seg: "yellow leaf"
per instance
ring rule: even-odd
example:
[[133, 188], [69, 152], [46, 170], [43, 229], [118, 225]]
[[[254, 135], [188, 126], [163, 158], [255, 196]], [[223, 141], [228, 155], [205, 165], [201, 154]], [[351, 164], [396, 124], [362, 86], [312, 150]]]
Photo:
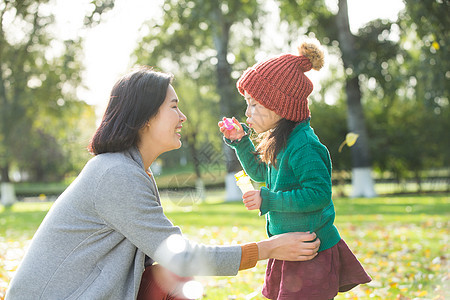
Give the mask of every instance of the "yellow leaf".
[[435, 50], [439, 50], [440, 48], [440, 46], [438, 42], [434, 41], [432, 44], [432, 46]]
[[422, 297], [427, 295], [427, 291], [419, 291], [417, 295], [417, 296]]
[[358, 134], [350, 132], [346, 136], [346, 142], [348, 146], [349, 147], [353, 146], [356, 142], [359, 136]]
[[341, 144], [338, 150], [340, 152], [341, 152], [343, 147], [346, 145], [349, 147], [353, 146], [356, 142], [359, 136], [358, 134], [350, 132], [350, 133], [347, 134], [345, 139]]

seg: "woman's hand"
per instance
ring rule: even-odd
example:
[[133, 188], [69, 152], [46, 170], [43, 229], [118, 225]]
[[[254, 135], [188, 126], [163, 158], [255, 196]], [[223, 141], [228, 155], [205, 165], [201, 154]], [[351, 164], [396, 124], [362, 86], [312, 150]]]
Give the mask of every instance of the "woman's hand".
[[[233, 129], [226, 129], [225, 126], [224, 121], [227, 119], [224, 116], [223, 120], [218, 122], [218, 126], [219, 126], [221, 132], [224, 134], [225, 138], [226, 138], [232, 141], [239, 140], [244, 136], [246, 135], [246, 134], [238, 120], [234, 117], [232, 117], [233, 124], [237, 124], [236, 125]], [[235, 128], [237, 127], [238, 129]]]
[[293, 232], [292, 233], [288, 233], [277, 235], [263, 241], [257, 242], [259, 252], [259, 256], [258, 260], [272, 258], [280, 260], [293, 261], [306, 261], [315, 257], [320, 245], [320, 241], [316, 237], [316, 233]]
[[243, 196], [243, 202], [247, 210], [251, 210], [260, 209], [261, 205], [262, 199], [260, 195], [260, 191], [256, 190], [251, 190], [253, 191], [247, 191]]
[[154, 264], [147, 267], [144, 272], [141, 280], [141, 284], [138, 296], [138, 300], [149, 299], [185, 299], [183, 291], [183, 287], [185, 283], [194, 279], [191, 277], [181, 277], [175, 274], [158, 264]]

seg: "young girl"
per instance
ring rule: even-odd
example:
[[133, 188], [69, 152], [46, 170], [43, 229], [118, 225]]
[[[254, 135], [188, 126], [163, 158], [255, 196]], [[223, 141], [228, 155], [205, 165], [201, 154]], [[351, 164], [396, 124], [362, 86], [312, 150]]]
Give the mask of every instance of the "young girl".
[[[227, 130], [222, 121], [218, 124], [227, 144], [234, 148], [245, 171], [254, 181], [267, 183], [262, 189], [246, 192], [243, 196], [244, 205], [250, 210], [259, 209], [261, 215], [266, 215], [266, 228], [269, 236], [294, 231], [308, 231], [315, 232], [321, 241], [318, 255], [312, 260], [304, 262], [296, 262], [272, 259], [268, 263], [262, 295], [270, 299], [331, 299], [339, 292], [348, 291], [357, 285], [371, 281], [371, 279], [346, 244], [333, 224], [335, 217], [334, 205], [332, 201], [331, 162], [328, 150], [319, 140], [310, 125], [310, 114], [307, 99], [313, 88], [312, 83], [304, 73], [312, 69], [319, 70], [323, 66], [324, 58], [323, 51], [313, 43], [303, 43], [299, 48], [299, 55], [286, 54], [260, 62], [245, 71], [236, 84], [238, 89], [247, 102], [246, 114], [248, 127], [233, 119], [238, 128]], [[256, 149], [249, 137], [250, 127], [262, 138]]]

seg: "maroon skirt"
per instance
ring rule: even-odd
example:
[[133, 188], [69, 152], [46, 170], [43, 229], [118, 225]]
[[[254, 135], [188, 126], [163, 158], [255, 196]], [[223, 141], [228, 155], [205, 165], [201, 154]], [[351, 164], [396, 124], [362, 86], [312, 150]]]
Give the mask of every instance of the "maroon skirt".
[[335, 246], [326, 250], [320, 252], [314, 259], [307, 261], [296, 262], [271, 259], [268, 262], [265, 280], [262, 293], [267, 299], [290, 300], [295, 299], [322, 300], [331, 299], [336, 296], [338, 292], [345, 292], [360, 284], [371, 282], [370, 276], [365, 271], [358, 260], [349, 248], [342, 238]]

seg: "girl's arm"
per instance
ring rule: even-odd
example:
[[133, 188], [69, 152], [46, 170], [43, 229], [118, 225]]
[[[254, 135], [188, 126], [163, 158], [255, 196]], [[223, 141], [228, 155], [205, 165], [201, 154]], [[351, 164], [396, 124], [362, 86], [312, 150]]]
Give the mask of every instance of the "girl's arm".
[[[261, 188], [261, 194], [262, 201], [260, 209], [262, 214], [272, 211], [287, 212], [307, 212], [316, 211], [324, 208], [330, 204], [331, 198], [331, 169], [326, 162], [329, 153], [321, 153], [312, 148], [305, 151], [300, 149], [290, 155], [289, 163], [292, 168], [294, 175], [294, 179], [297, 183], [298, 188], [287, 191], [280, 191], [274, 192], [265, 187]], [[304, 147], [313, 147], [315, 146], [307, 145]]]
[[238, 158], [242, 166], [251, 179], [257, 182], [263, 182], [266, 180], [267, 170], [267, 164], [261, 161], [260, 157], [256, 152], [254, 145], [248, 136], [244, 136], [240, 142], [236, 143], [228, 144], [235, 149]]
[[224, 120], [218, 123], [220, 130], [224, 135], [224, 142], [235, 150], [239, 160], [245, 171], [250, 177], [253, 180], [257, 182], [264, 182], [266, 179], [267, 169], [267, 165], [260, 160], [259, 155], [256, 154], [255, 146], [254, 145], [248, 136], [249, 128], [243, 124], [239, 123], [234, 117], [232, 119], [239, 129], [235, 129], [227, 130], [223, 124]]

